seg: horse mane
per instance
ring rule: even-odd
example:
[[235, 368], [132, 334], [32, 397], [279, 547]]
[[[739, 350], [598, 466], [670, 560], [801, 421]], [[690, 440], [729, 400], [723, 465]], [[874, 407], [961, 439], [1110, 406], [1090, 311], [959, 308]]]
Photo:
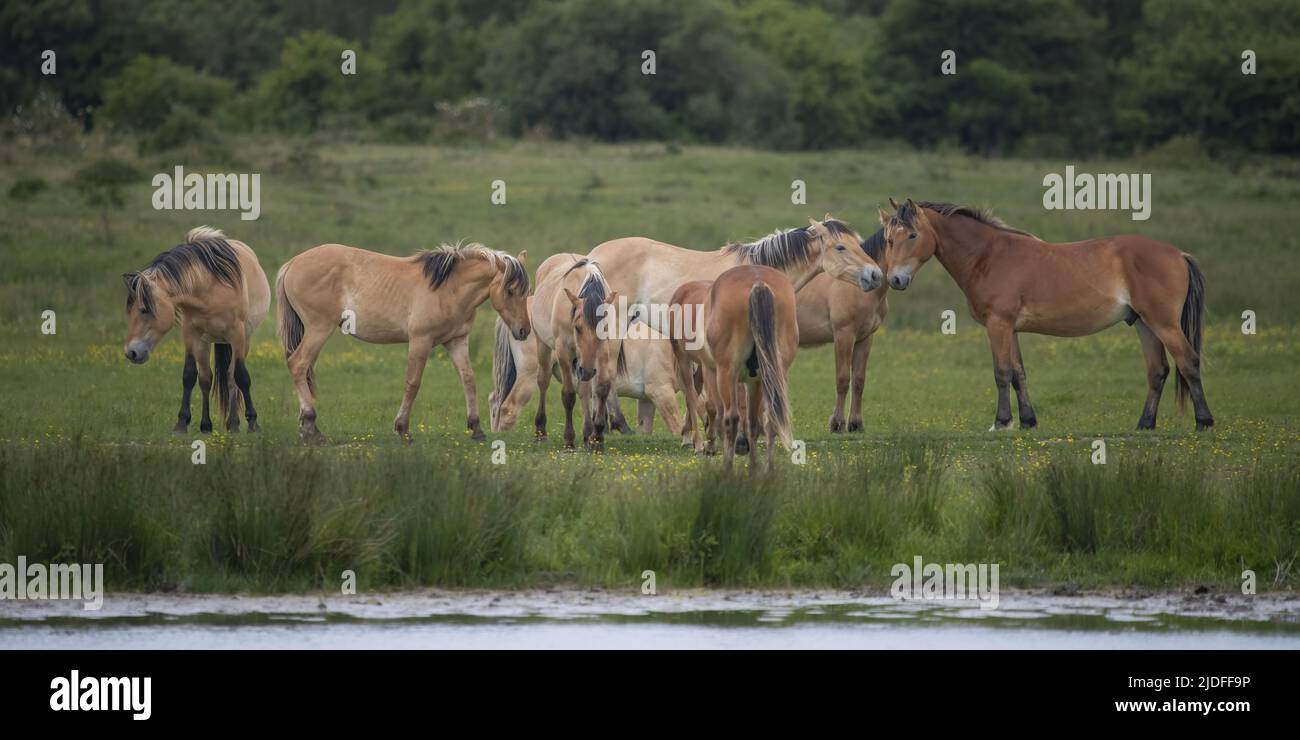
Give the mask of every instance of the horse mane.
[[[992, 213], [990, 209], [984, 209], [943, 202], [919, 201], [914, 204], [922, 208], [928, 208], [935, 211], [942, 216], [962, 215], [971, 218], [995, 229], [1002, 231], [1036, 238], [1033, 234], [1010, 226]], [[913, 224], [912, 220], [914, 215], [911, 205], [905, 201], [899, 208], [892, 220], [910, 228]]]
[[[814, 237], [809, 227], [797, 227], [792, 229], [775, 231], [767, 236], [752, 242], [735, 242], [724, 247], [724, 252], [737, 255], [740, 261], [780, 269], [810, 261], [812, 256], [808, 246]], [[829, 219], [820, 222], [832, 235], [850, 235], [854, 232], [843, 222], [836, 219]]]
[[884, 229], [881, 228], [860, 243], [861, 247], [871, 259], [879, 263], [883, 255], [885, 243]]
[[599, 321], [597, 313], [599, 306], [607, 301], [608, 293], [607, 283], [598, 264], [588, 258], [579, 258], [565, 273], [566, 276], [577, 269], [587, 268], [587, 274], [580, 286], [577, 294], [579, 298], [583, 300], [583, 310], [584, 318], [590, 326], [595, 327]]
[[236, 289], [242, 279], [242, 269], [235, 251], [221, 230], [206, 226], [201, 226], [188, 231], [185, 242], [159, 254], [141, 271], [123, 275], [128, 289], [127, 306], [128, 310], [138, 302], [147, 312], [152, 312], [154, 305], [151, 280], [157, 280], [175, 292], [188, 293], [193, 291], [197, 277], [205, 275]]
[[411, 259], [420, 264], [424, 275], [430, 282], [431, 289], [437, 290], [449, 279], [457, 264], [466, 259], [478, 259], [492, 262], [504, 268], [507, 288], [517, 288], [526, 294], [529, 289], [529, 280], [527, 272], [523, 265], [517, 258], [502, 251], [494, 250], [477, 243], [458, 244], [452, 245], [444, 244], [434, 249], [419, 250]]

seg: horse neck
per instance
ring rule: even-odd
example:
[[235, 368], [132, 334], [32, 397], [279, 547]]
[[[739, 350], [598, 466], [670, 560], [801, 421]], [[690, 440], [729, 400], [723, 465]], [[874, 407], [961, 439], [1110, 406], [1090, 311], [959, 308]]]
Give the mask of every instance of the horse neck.
[[996, 234], [993, 228], [965, 216], [942, 216], [931, 210], [927, 215], [935, 231], [936, 239], [934, 256], [949, 273], [961, 289], [969, 295], [970, 288], [982, 278], [976, 272], [975, 267], [992, 247]]
[[187, 310], [192, 311], [206, 309], [212, 301], [211, 291], [219, 284], [214, 277], [205, 273], [196, 271], [189, 278], [187, 287], [185, 283], [171, 284], [158, 279], [153, 282], [154, 290], [161, 292], [183, 312]]
[[488, 260], [466, 259], [463, 268], [452, 273], [454, 277], [459, 272], [461, 280], [452, 280], [451, 288], [456, 297], [456, 304], [467, 307], [471, 311], [475, 309], [489, 298], [492, 281], [496, 276], [497, 270], [495, 264]]

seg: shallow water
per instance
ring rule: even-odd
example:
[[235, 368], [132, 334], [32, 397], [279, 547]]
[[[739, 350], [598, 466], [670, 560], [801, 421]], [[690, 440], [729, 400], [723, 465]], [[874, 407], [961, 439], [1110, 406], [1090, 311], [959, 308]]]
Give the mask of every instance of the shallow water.
[[657, 595], [570, 589], [549, 591], [422, 591], [363, 596], [110, 595], [99, 612], [83, 611], [77, 602], [0, 602], [0, 648], [78, 649], [423, 648], [880, 648], [1126, 649], [1131, 648], [1300, 649], [1300, 595], [1227, 596], [1178, 594], [1053, 596], [1028, 592], [1003, 593], [998, 609], [981, 609], [976, 601], [904, 601], [845, 592], [783, 592], [691, 591]]

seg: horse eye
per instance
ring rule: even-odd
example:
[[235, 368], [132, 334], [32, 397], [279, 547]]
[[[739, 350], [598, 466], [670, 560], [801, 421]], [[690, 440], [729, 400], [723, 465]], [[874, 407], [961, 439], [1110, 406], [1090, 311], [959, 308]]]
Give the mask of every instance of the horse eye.
[[917, 235], [918, 234], [914, 232], [909, 234], [908, 239], [912, 240], [916, 239]]
[[836, 245], [836, 250], [841, 252], [846, 251], [846, 247], [842, 245]]

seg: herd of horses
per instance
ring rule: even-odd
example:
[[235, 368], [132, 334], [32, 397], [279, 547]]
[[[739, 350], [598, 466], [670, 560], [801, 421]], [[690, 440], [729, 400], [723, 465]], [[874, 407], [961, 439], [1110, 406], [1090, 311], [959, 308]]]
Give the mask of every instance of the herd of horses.
[[[651, 432], [656, 411], [674, 434], [699, 452], [714, 453], [720, 431], [724, 466], [746, 452], [755, 468], [759, 436], [764, 436], [770, 469], [776, 441], [793, 446], [788, 374], [798, 348], [834, 343], [837, 398], [828, 426], [832, 432], [863, 430], [861, 403], [873, 335], [886, 318], [889, 290], [904, 291], [931, 257], [944, 267], [965, 295], [972, 317], [988, 331], [997, 396], [993, 431], [1012, 427], [1010, 391], [1015, 390], [1021, 428], [1036, 426], [1017, 334], [1024, 332], [1061, 336], [1089, 336], [1122, 320], [1136, 328], [1146, 361], [1149, 392], [1137, 427], [1153, 429], [1172, 355], [1180, 406], [1191, 397], [1198, 431], [1214, 425], [1199, 378], [1205, 282], [1194, 258], [1171, 245], [1132, 234], [1064, 244], [1047, 243], [981, 210], [947, 203], [890, 200], [893, 212], [879, 211], [880, 228], [864, 240], [847, 224], [832, 217], [712, 251], [692, 250], [637, 236], [601, 243], [585, 255], [560, 252], [543, 261], [530, 282], [526, 251], [514, 256], [476, 244], [446, 245], [401, 258], [337, 244], [320, 245], [291, 258], [276, 274], [279, 334], [299, 404], [299, 430], [302, 438], [319, 442], [313, 365], [337, 328], [365, 342], [408, 344], [406, 386], [393, 429], [409, 441], [409, 418], [429, 354], [442, 345], [462, 378], [468, 428], [475, 439], [484, 440], [468, 343], [477, 308], [488, 300], [497, 313], [489, 425], [494, 432], [509, 429], [536, 392], [535, 434], [547, 437], [546, 395], [552, 378], [561, 382], [565, 447], [575, 446], [574, 407], [582, 399], [583, 444], [599, 449], [609, 428], [631, 433], [616, 399], [637, 399], [639, 431]], [[179, 318], [186, 351], [177, 433], [188, 430], [192, 389], [199, 384], [203, 404], [200, 431], [212, 430], [209, 402], [215, 375], [218, 403], [227, 430], [238, 430], [241, 406], [250, 431], [258, 428], [246, 362], [251, 334], [270, 309], [271, 287], [251, 247], [214, 229], [201, 226], [138, 272], [126, 273], [128, 332], [126, 358], [141, 364]], [[666, 327], [640, 313], [649, 308], [700, 318]], [[847, 423], [844, 402], [852, 390]]]

